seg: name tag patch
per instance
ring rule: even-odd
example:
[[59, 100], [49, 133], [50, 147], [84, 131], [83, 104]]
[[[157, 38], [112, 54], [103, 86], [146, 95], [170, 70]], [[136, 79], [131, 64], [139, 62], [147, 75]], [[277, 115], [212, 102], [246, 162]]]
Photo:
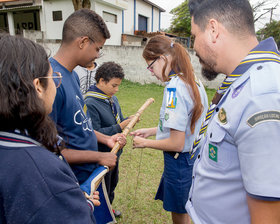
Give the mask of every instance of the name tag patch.
[[263, 111], [258, 113], [257, 113], [253, 115], [247, 120], [247, 124], [251, 127], [255, 127], [257, 124], [269, 121], [280, 121], [280, 111]]
[[217, 162], [218, 160], [218, 148], [215, 146], [211, 144], [209, 144], [209, 158], [214, 161]]
[[167, 101], [166, 105], [167, 105], [166, 107], [168, 108], [175, 109], [176, 107], [177, 100], [176, 95], [176, 88], [167, 88]]

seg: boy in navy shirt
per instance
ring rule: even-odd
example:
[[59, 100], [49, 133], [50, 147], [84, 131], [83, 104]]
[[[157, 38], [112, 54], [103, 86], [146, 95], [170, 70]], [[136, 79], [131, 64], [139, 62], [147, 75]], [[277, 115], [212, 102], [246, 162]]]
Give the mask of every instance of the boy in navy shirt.
[[[94, 130], [96, 130], [104, 134], [109, 135], [113, 135], [121, 132], [127, 125], [130, 121], [130, 119], [126, 119], [123, 117], [121, 109], [117, 98], [115, 95], [118, 91], [121, 83], [124, 77], [123, 70], [121, 66], [113, 62], [106, 62], [100, 66], [97, 70], [95, 78], [96, 80], [96, 84], [91, 86], [85, 96], [85, 100]], [[115, 168], [111, 170], [106, 174], [105, 179], [106, 187], [110, 202], [112, 204], [114, 197], [114, 191], [117, 185], [118, 181], [118, 169], [119, 157], [122, 151], [118, 151], [118, 157], [117, 162]], [[98, 143], [98, 151], [105, 152], [110, 152], [111, 150], [109, 147], [101, 143]], [[118, 211], [114, 210], [113, 211], [116, 217], [120, 216], [122, 214]]]
[[119, 134], [112, 136], [107, 136], [98, 132], [94, 131], [80, 89], [80, 85], [77, 73], [73, 69], [78, 65], [85, 67], [86, 65], [98, 58], [106, 39], [110, 38], [110, 34], [105, 23], [101, 17], [93, 11], [86, 9], [81, 9], [71, 14], [64, 23], [62, 37], [62, 42], [58, 51], [50, 61], [52, 67], [55, 72], [59, 72], [63, 75], [61, 86], [57, 89], [57, 93], [53, 107], [53, 111], [51, 115], [57, 126], [59, 134], [66, 141], [66, 146], [62, 153], [71, 166], [79, 182], [82, 183], [87, 179], [92, 172], [99, 164], [111, 167], [115, 167], [117, 156], [111, 152], [106, 153], [97, 151], [97, 140], [111, 148], [118, 141], [123, 147], [126, 142], [125, 138]]

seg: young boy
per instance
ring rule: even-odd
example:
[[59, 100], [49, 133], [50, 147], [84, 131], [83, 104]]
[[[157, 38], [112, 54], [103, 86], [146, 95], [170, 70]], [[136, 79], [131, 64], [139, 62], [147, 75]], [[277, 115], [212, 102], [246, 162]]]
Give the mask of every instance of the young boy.
[[[85, 96], [85, 100], [91, 120], [93, 128], [98, 131], [104, 134], [109, 135], [113, 135], [121, 132], [126, 126], [129, 123], [130, 119], [124, 119], [121, 110], [117, 97], [115, 95], [118, 91], [121, 83], [124, 77], [123, 70], [121, 66], [113, 62], [106, 62], [100, 66], [97, 70], [95, 78], [96, 80], [96, 84], [91, 86]], [[114, 191], [117, 185], [118, 181], [118, 165], [119, 157], [122, 151], [118, 151], [118, 157], [117, 162], [115, 168], [105, 175], [105, 180], [106, 186], [110, 202], [112, 204], [114, 197]], [[98, 143], [98, 150], [102, 152], [110, 152], [111, 150], [109, 147], [101, 143]], [[116, 217], [120, 216], [122, 214], [118, 211], [113, 210]]]
[[78, 66], [74, 68], [74, 70], [78, 75], [80, 82], [80, 89], [83, 95], [86, 93], [90, 86], [95, 84], [96, 82], [95, 80], [95, 76], [97, 69], [99, 66], [95, 61], [91, 61], [86, 67]]
[[114, 135], [116, 136], [107, 136], [93, 130], [93, 128], [81, 93], [77, 74], [72, 70], [78, 65], [84, 67], [99, 57], [100, 51], [106, 40], [110, 38], [110, 34], [105, 23], [101, 17], [93, 11], [86, 9], [81, 9], [71, 14], [64, 23], [62, 37], [62, 42], [60, 48], [53, 58], [49, 59], [52, 67], [55, 72], [59, 72], [63, 75], [61, 86], [57, 89], [57, 93], [53, 107], [53, 111], [51, 115], [57, 126], [59, 135], [62, 136], [66, 144], [66, 148], [61, 152], [69, 163], [79, 182], [83, 183], [98, 165], [105, 165], [111, 167], [115, 166], [117, 157], [112, 153], [97, 152], [97, 141], [101, 142], [109, 147], [113, 147], [117, 140], [123, 146], [126, 142], [124, 136]]

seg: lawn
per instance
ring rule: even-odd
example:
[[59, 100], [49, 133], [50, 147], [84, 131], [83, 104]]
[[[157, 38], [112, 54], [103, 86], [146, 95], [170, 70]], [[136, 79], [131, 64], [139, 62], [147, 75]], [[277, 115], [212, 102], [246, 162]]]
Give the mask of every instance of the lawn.
[[[119, 183], [115, 191], [115, 199], [113, 203], [113, 208], [120, 210], [123, 213], [122, 217], [117, 220], [119, 224], [127, 224], [131, 223], [136, 224], [155, 224], [172, 223], [170, 213], [165, 211], [162, 207], [162, 201], [155, 201], [154, 199], [161, 176], [163, 168], [163, 156], [161, 151], [151, 149], [147, 148], [143, 149], [132, 149], [132, 138], [128, 136], [127, 142], [120, 160], [120, 166]], [[151, 104], [144, 112], [141, 117], [141, 121], [135, 126], [135, 129], [146, 127], [153, 127], [157, 126], [159, 117], [159, 112], [161, 105], [164, 87], [156, 84], [150, 84], [142, 85], [124, 80], [121, 85], [119, 92], [115, 95], [118, 97], [124, 116], [128, 116], [135, 113], [146, 100], [151, 97], [155, 99], [155, 103]], [[207, 89], [208, 98], [212, 100], [215, 91], [211, 89]]]

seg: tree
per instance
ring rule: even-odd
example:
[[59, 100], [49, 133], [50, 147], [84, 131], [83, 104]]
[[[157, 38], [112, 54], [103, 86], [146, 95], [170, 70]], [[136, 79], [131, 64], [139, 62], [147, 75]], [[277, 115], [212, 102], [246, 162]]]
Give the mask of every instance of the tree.
[[91, 8], [91, 4], [90, 0], [72, 0], [73, 6], [74, 6], [74, 10], [76, 11], [82, 8], [86, 8], [89, 9]]
[[272, 21], [273, 17], [273, 11], [278, 8], [278, 3], [275, 3], [275, 0], [263, 0], [253, 1], [251, 0], [252, 4], [251, 5], [253, 10], [254, 18], [255, 25], [258, 21], [258, 23], [263, 24], [260, 20], [267, 19], [265, 16], [265, 15], [270, 14], [270, 22]]
[[280, 47], [280, 21], [272, 20], [272, 22], [266, 24], [264, 28], [260, 29], [257, 33], [259, 41], [267, 38], [271, 36], [274, 37], [276, 43], [279, 49]]
[[174, 15], [173, 16], [170, 29], [171, 32], [178, 35], [183, 37], [187, 37], [191, 35], [191, 18], [188, 7], [188, 0], [186, 0], [177, 7], [171, 10], [170, 13]]

